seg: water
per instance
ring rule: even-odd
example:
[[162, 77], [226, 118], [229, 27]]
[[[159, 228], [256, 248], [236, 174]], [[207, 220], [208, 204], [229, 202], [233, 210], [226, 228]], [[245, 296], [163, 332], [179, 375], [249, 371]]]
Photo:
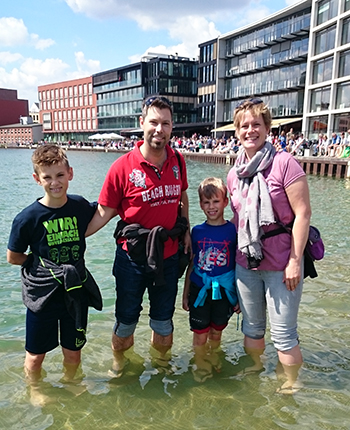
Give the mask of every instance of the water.
[[[114, 249], [112, 236], [114, 221], [88, 240], [87, 264], [101, 288], [105, 307], [102, 312], [90, 310], [87, 345], [83, 348], [82, 382], [71, 390], [60, 381], [62, 374], [62, 356], [59, 348], [49, 353], [44, 363], [44, 391], [54, 402], [42, 408], [31, 406], [23, 376], [25, 309], [22, 303], [18, 267], [8, 265], [6, 261], [6, 246], [11, 222], [16, 213], [41, 195], [41, 189], [31, 178], [30, 150], [1, 150], [0, 223], [0, 429], [114, 429], [214, 429], [313, 429], [350, 429], [350, 319], [349, 270], [350, 246], [349, 229], [350, 181], [309, 176], [313, 213], [312, 221], [322, 232], [326, 246], [326, 257], [317, 267], [320, 277], [306, 281], [299, 315], [299, 331], [305, 363], [300, 376], [304, 388], [293, 396], [282, 396], [274, 393], [279, 384], [275, 377], [276, 353], [268, 336], [267, 341], [265, 369], [260, 375], [238, 375], [247, 363], [242, 346], [242, 335], [236, 328], [236, 318], [232, 319], [223, 334], [222, 351], [222, 371], [202, 384], [194, 382], [191, 371], [191, 334], [188, 327], [188, 315], [181, 307], [182, 280], [174, 318], [175, 327], [171, 374], [158, 373], [152, 365], [149, 344], [150, 333], [146, 303], [135, 337], [135, 346], [131, 364], [126, 374], [118, 381], [110, 379], [107, 374], [111, 364], [110, 336], [114, 320], [114, 282], [111, 272]], [[112, 153], [69, 152], [69, 158], [76, 174], [70, 185], [70, 192], [80, 194], [91, 200], [96, 200], [107, 169], [118, 155]], [[188, 161], [190, 210], [191, 225], [203, 221], [197, 200], [197, 185], [205, 176], [214, 175], [226, 178], [228, 167]], [[226, 213], [227, 218], [231, 216], [229, 208]]]

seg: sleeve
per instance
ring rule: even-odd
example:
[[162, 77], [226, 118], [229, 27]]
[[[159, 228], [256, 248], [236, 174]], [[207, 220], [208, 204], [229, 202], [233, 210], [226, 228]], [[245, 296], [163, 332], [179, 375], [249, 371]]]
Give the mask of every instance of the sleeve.
[[122, 171], [122, 166], [118, 167], [119, 163], [117, 162], [121, 159], [117, 159], [112, 165], [107, 173], [97, 202], [103, 206], [105, 206], [112, 208], [117, 209], [121, 200], [122, 200], [124, 187], [121, 185], [122, 177], [121, 179]]
[[284, 188], [286, 188], [298, 179], [306, 175], [302, 168], [298, 162], [294, 157], [290, 156], [289, 156], [286, 161], [285, 165], [283, 178], [284, 184]]
[[23, 253], [26, 252], [30, 243], [30, 233], [31, 229], [28, 226], [21, 214], [18, 214], [13, 221], [8, 242], [8, 249], [13, 252]]

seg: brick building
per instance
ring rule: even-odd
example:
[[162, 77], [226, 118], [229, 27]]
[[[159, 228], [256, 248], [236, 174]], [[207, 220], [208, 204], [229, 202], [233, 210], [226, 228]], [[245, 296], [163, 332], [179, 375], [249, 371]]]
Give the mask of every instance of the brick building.
[[20, 116], [28, 116], [29, 112], [28, 104], [28, 100], [18, 99], [17, 96], [17, 90], [0, 88], [0, 126], [18, 123], [20, 122]]
[[96, 109], [96, 96], [93, 92], [92, 85], [92, 76], [84, 78], [39, 86], [38, 91], [40, 107], [40, 121], [43, 125], [44, 141], [63, 142], [73, 141], [80, 142], [87, 141], [89, 135], [95, 132], [97, 128]]

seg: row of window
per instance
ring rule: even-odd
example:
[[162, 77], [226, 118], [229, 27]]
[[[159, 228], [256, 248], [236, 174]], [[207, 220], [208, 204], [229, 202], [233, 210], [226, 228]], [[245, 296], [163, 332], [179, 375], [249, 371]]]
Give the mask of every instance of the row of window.
[[[302, 115], [303, 110], [304, 90], [298, 90], [298, 91], [281, 94], [266, 96], [262, 97], [263, 101], [268, 104], [270, 110], [273, 117], [287, 117], [297, 115]], [[240, 101], [225, 101], [224, 104], [224, 121], [232, 122], [234, 110], [237, 105]]]
[[216, 79], [216, 64], [212, 64], [199, 68], [198, 73], [198, 82], [201, 83], [205, 83], [214, 82]]
[[135, 88], [130, 88], [123, 90], [97, 94], [97, 105], [99, 106], [105, 104], [125, 102], [129, 101], [142, 100], [144, 96], [144, 91], [142, 87], [133, 87]]
[[216, 59], [214, 56], [214, 43], [212, 43], [201, 47], [200, 49], [199, 62], [202, 63], [206, 63], [212, 61]]
[[333, 117], [333, 125], [329, 131], [328, 128], [328, 115], [322, 115], [310, 118], [307, 122], [306, 127], [306, 134], [309, 139], [318, 139], [320, 133], [324, 134], [329, 138], [332, 132], [338, 132], [336, 133], [347, 132], [350, 128], [350, 119], [349, 115], [338, 114]]
[[273, 23], [264, 27], [247, 34], [227, 40], [226, 43], [226, 55], [235, 55], [239, 54], [243, 51], [264, 45], [266, 42], [270, 42], [285, 36], [290, 37], [290, 33], [296, 33], [304, 29], [309, 29], [310, 25], [310, 12], [305, 12], [300, 15], [294, 15], [283, 21]]
[[31, 130], [26, 128], [17, 129], [11, 128], [12, 129], [8, 129], [4, 128], [6, 129], [0, 129], [0, 136], [5, 135], [5, 136], [8, 135], [12, 134], [23, 135], [31, 134]]
[[152, 80], [147, 83], [147, 94], [173, 94], [187, 97], [192, 95], [193, 96], [197, 96], [197, 82], [192, 82], [174, 79], [169, 79], [161, 78], [159, 79]]
[[309, 41], [307, 37], [303, 39], [300, 39], [291, 41], [287, 41], [262, 50], [245, 55], [243, 55], [227, 59], [225, 63], [225, 68], [226, 76], [237, 74], [265, 67], [280, 63], [280, 62], [296, 58], [307, 55], [308, 51], [308, 45]]
[[90, 107], [93, 103], [93, 99], [92, 95], [88, 96], [74, 97], [67, 99], [58, 99], [50, 101], [51, 100], [45, 101], [41, 101], [41, 110], [61, 109], [71, 107], [80, 107], [90, 105]]
[[270, 70], [259, 73], [248, 75], [226, 80], [225, 85], [225, 99], [236, 98], [240, 98], [254, 94], [259, 94], [267, 92], [284, 90], [298, 86], [305, 86], [306, 64], [302, 64]]
[[[319, 25], [333, 18], [335, 18], [338, 14], [339, 3], [338, 0], [323, 0], [318, 3], [318, 4], [316, 24]], [[341, 13], [350, 10], [350, 0], [345, 0], [344, 3], [343, 10], [339, 12]]]
[[57, 88], [56, 89], [44, 90], [39, 92], [39, 101], [59, 99], [75, 96], [90, 95], [92, 94], [92, 82], [87, 84], [83, 84]]
[[137, 69], [124, 74], [126, 79], [122, 79], [120, 75], [120, 80], [109, 83], [94, 86], [94, 92], [96, 93], [108, 91], [115, 90], [119, 88], [130, 86], [140, 85], [142, 84], [141, 77], [141, 70]]
[[98, 107], [98, 117], [117, 116], [122, 116], [135, 115], [139, 116], [141, 112], [142, 101], [138, 100], [139, 101], [128, 102], [116, 104], [102, 105]]
[[215, 102], [215, 93], [211, 93], [209, 94], [205, 94], [198, 97], [199, 104], [210, 103]]
[[74, 119], [72, 120], [79, 119], [77, 120], [88, 118], [86, 119], [94, 118], [96, 114], [96, 112], [95, 108], [85, 108], [87, 109], [67, 110], [59, 111], [55, 111], [53, 112], [54, 118], [54, 120], [64, 120], [69, 119], [67, 120]]
[[93, 124], [91, 120], [87, 120], [89, 121], [54, 121], [54, 131], [70, 131], [87, 130], [91, 130], [93, 129], [92, 124]]
[[[310, 112], [314, 112], [332, 109], [331, 102], [331, 86], [321, 88], [317, 89], [311, 91], [311, 97]], [[341, 109], [350, 108], [350, 81], [345, 83], [341, 83], [336, 86], [336, 90], [335, 109]]]
[[205, 123], [210, 122], [214, 122], [215, 118], [215, 105], [209, 105], [205, 106], [199, 107], [198, 112], [198, 122], [202, 122]]
[[[314, 55], [322, 54], [327, 51], [334, 49], [335, 45], [336, 31], [336, 26], [335, 24], [331, 26], [316, 33], [315, 40], [315, 44]], [[346, 18], [341, 23], [341, 45], [344, 45], [350, 43], [350, 18]]]
[[165, 75], [171, 77], [196, 78], [197, 76], [197, 64], [193, 63], [192, 64], [188, 63], [178, 62], [163, 61], [159, 61], [148, 65], [148, 78], [159, 76], [163, 76]]
[[[327, 81], [332, 79], [332, 74], [334, 58], [333, 56], [325, 58], [313, 62], [312, 69], [312, 84], [315, 84]], [[339, 58], [338, 72], [336, 77], [340, 78], [350, 75], [350, 50], [340, 53]]]

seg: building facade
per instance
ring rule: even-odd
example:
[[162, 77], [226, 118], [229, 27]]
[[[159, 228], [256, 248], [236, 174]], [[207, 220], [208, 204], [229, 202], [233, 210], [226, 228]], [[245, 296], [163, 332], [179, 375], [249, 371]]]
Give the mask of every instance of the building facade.
[[17, 94], [17, 90], [0, 88], [0, 126], [12, 124], [19, 124], [21, 116], [28, 116], [29, 111], [28, 108], [28, 100], [18, 99]]
[[97, 97], [97, 108], [98, 130], [121, 133], [134, 133], [139, 131], [139, 118], [141, 114], [142, 100], [150, 95], [164, 95], [172, 102], [174, 110], [174, 124], [179, 130], [185, 126], [196, 122], [197, 112], [197, 66], [196, 61], [174, 55], [149, 54], [143, 57], [140, 62], [93, 75], [93, 90]]
[[0, 126], [0, 146], [11, 146], [30, 145], [34, 143], [39, 143], [43, 138], [42, 128], [41, 124], [28, 123], [27, 121], [23, 121], [20, 123], [10, 125]]
[[82, 142], [87, 141], [89, 135], [97, 130], [96, 107], [96, 96], [93, 92], [92, 77], [88, 77], [79, 79], [39, 86], [38, 90], [40, 109], [40, 121], [43, 127], [44, 141], [65, 142]]
[[322, 0], [312, 2], [312, 16], [310, 30], [310, 38], [304, 104], [303, 130], [308, 137], [316, 139], [319, 133], [325, 133], [329, 138], [333, 131], [337, 133], [345, 132], [350, 129], [350, 0]]
[[218, 47], [217, 39], [215, 39], [199, 45], [198, 79], [198, 124], [205, 128], [208, 134], [213, 127], [215, 122], [215, 112], [216, 92], [217, 84], [216, 86], [217, 72], [217, 45]]
[[145, 93], [144, 86], [144, 70], [142, 63], [131, 64], [131, 65], [101, 72], [92, 76], [93, 91], [96, 95], [98, 131], [118, 132], [125, 130], [136, 130], [139, 126], [139, 119], [142, 101]]
[[216, 107], [215, 127], [232, 122], [235, 106], [241, 101], [250, 97], [261, 97], [269, 106], [274, 118], [288, 119], [291, 124], [298, 121], [301, 126], [301, 118], [303, 114], [304, 92], [306, 75], [311, 13], [311, 1], [307, 0], [282, 10], [254, 24], [218, 37], [218, 45]]

